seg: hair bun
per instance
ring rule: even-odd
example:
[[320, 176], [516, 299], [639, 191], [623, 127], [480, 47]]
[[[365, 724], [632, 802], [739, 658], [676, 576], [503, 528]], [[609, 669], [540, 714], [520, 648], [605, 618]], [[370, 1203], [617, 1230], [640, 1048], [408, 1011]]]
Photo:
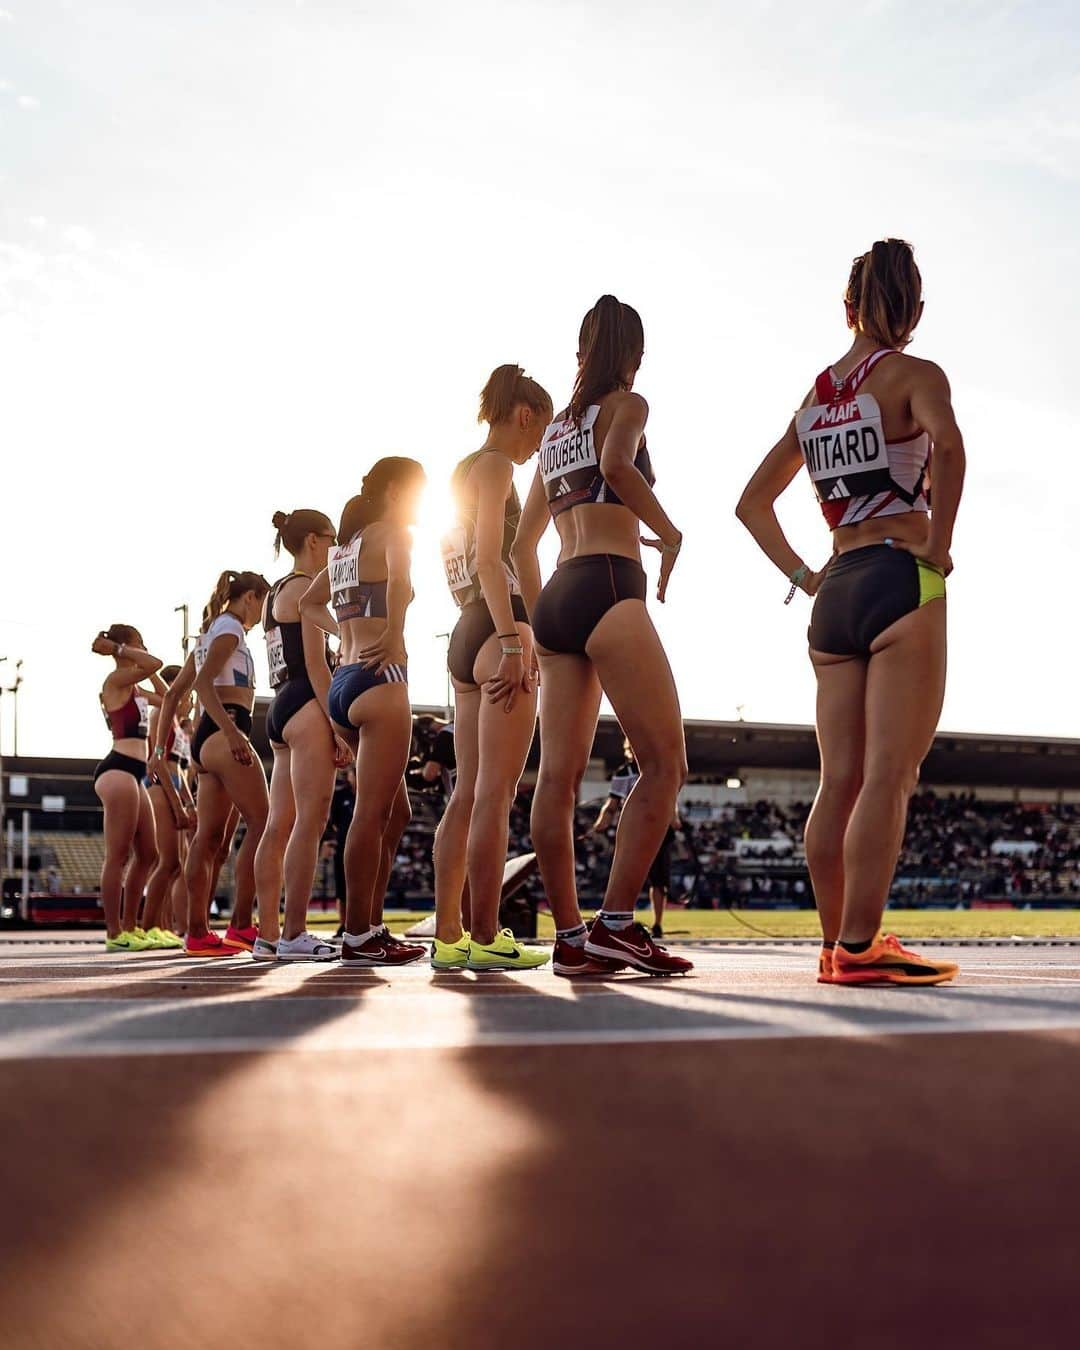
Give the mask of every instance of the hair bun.
[[287, 523], [289, 518], [289, 514], [279, 510], [274, 512], [271, 523], [279, 531], [283, 529]]

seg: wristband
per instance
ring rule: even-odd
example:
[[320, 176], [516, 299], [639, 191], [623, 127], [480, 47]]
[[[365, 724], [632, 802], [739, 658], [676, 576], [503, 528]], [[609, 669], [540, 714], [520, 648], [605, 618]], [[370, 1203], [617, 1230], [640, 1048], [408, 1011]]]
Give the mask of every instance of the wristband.
[[809, 574], [809, 568], [804, 564], [802, 564], [788, 577], [791, 584], [790, 589], [783, 604], [788, 605], [794, 597], [801, 584]]
[[518, 646], [510, 647], [502, 646], [501, 651], [504, 656], [517, 655], [523, 655], [524, 651], [523, 646], [519, 645]]
[[517, 631], [505, 634], [497, 634], [496, 636], [501, 640], [517, 639], [519, 635]]

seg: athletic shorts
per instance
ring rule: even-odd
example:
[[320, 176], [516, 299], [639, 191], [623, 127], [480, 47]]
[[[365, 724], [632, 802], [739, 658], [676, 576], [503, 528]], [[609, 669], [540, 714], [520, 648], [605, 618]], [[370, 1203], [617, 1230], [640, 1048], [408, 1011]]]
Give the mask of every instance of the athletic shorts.
[[350, 728], [349, 711], [355, 699], [372, 688], [386, 684], [407, 684], [407, 665], [389, 665], [382, 675], [376, 675], [375, 670], [356, 663], [338, 667], [333, 674], [328, 700], [331, 718], [339, 726]]
[[815, 599], [808, 631], [809, 647], [822, 653], [845, 656], [868, 656], [874, 640], [896, 621], [934, 599], [945, 598], [945, 579], [940, 571], [907, 551], [883, 544], [874, 544], [841, 553], [831, 561]]
[[96, 765], [93, 777], [94, 782], [106, 772], [115, 771], [121, 771], [131, 774], [138, 782], [142, 782], [146, 772], [146, 763], [133, 757], [125, 755], [114, 750]]
[[644, 570], [636, 560], [621, 555], [599, 554], [575, 557], [560, 563], [540, 594], [533, 617], [533, 631], [537, 643], [547, 651], [565, 654], [584, 654], [587, 643], [597, 625], [608, 611], [623, 600], [636, 599], [645, 602], [646, 579]]
[[[221, 729], [205, 710], [204, 710], [192, 740], [191, 753], [192, 762], [201, 769], [200, 753], [206, 741]], [[222, 705], [230, 719], [245, 736], [250, 736], [253, 724], [251, 711], [240, 705], [226, 703]]]
[[[454, 679], [463, 684], [474, 685], [474, 668], [476, 658], [485, 642], [496, 633], [496, 627], [485, 600], [481, 598], [471, 602], [463, 607], [450, 638], [448, 653], [448, 668]], [[529, 617], [523, 598], [518, 594], [511, 594], [511, 606], [515, 622], [529, 624]]]
[[267, 735], [272, 744], [285, 745], [284, 730], [288, 722], [299, 710], [316, 697], [309, 678], [305, 674], [288, 679], [279, 686], [267, 711], [266, 724]]

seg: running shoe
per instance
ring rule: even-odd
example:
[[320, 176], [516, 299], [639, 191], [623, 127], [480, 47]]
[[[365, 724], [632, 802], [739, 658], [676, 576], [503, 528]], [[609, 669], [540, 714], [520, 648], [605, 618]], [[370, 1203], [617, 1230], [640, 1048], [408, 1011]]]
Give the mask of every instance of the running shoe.
[[591, 956], [620, 961], [652, 975], [666, 976], [689, 973], [694, 964], [684, 958], [674, 956], [652, 938], [643, 924], [635, 922], [622, 929], [613, 929], [599, 917], [591, 929], [584, 950]]
[[223, 938], [224, 943], [228, 946], [238, 950], [252, 951], [259, 935], [257, 927], [253, 925], [247, 928], [237, 928], [230, 923]]
[[204, 935], [197, 937], [190, 934], [185, 938], [184, 952], [186, 956], [193, 957], [232, 958], [238, 954], [238, 948], [226, 945], [218, 933], [212, 931]]
[[433, 969], [442, 970], [465, 969], [468, 964], [470, 949], [470, 935], [464, 931], [461, 937], [456, 943], [446, 943], [435, 937], [430, 948], [430, 964]]
[[509, 928], [503, 928], [490, 944], [481, 944], [470, 938], [467, 969], [475, 971], [489, 971], [534, 969], [548, 963], [552, 953], [546, 949], [527, 948], [517, 941]]
[[651, 930], [651, 935], [653, 939], [661, 939], [664, 935], [662, 925], [659, 923], [654, 923]]
[[887, 934], [877, 938], [864, 953], [853, 954], [838, 943], [833, 954], [833, 984], [868, 984], [935, 985], [952, 979], [959, 973], [956, 963], [933, 960], [903, 947], [895, 935]]
[[182, 940], [172, 931], [155, 926], [146, 931], [145, 937], [151, 941], [157, 949], [177, 949], [183, 946]]
[[251, 950], [251, 955], [253, 960], [267, 963], [276, 961], [278, 956], [278, 945], [260, 936], [254, 944]]
[[105, 947], [107, 951], [116, 951], [139, 952], [153, 949], [154, 945], [144, 936], [140, 937], [135, 931], [127, 930], [122, 930], [115, 938], [106, 937]]
[[282, 938], [276, 945], [276, 960], [283, 962], [326, 962], [338, 959], [339, 949], [328, 941], [309, 932], [305, 931], [293, 939]]
[[344, 940], [341, 949], [341, 962], [344, 967], [357, 968], [401, 966], [419, 960], [426, 952], [426, 947], [402, 944], [380, 929], [371, 935], [363, 944], [356, 946]]
[[835, 982], [833, 972], [833, 958], [834, 948], [823, 945], [819, 954], [818, 974], [817, 979], [819, 983], [830, 984]]
[[586, 951], [585, 944], [573, 944], [564, 939], [557, 938], [554, 947], [552, 964], [553, 972], [557, 975], [570, 978], [607, 976], [625, 968], [625, 963], [592, 956]]

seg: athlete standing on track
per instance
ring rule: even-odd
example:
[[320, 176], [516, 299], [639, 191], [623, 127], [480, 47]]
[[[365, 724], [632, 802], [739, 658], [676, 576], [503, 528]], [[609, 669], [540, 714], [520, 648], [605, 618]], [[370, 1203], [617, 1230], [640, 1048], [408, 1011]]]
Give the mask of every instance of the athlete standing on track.
[[101, 894], [106, 926], [107, 950], [142, 951], [166, 945], [136, 931], [139, 908], [146, 880], [156, 859], [156, 846], [153, 811], [143, 783], [146, 769], [150, 701], [157, 697], [140, 688], [140, 682], [155, 676], [163, 662], [145, 652], [142, 639], [136, 628], [118, 623], [94, 637], [92, 652], [113, 657], [116, 668], [105, 678], [100, 695], [100, 705], [113, 739], [111, 752], [96, 766], [93, 779], [95, 792], [103, 806], [105, 850], [101, 876]]
[[341, 543], [329, 553], [328, 562], [299, 602], [301, 618], [326, 632], [340, 632], [340, 660], [328, 689], [320, 687], [318, 664], [326, 658], [307, 644], [305, 652], [313, 686], [335, 729], [356, 754], [356, 805], [345, 843], [346, 919], [341, 955], [344, 966], [400, 965], [422, 958], [427, 949], [399, 942], [382, 923], [382, 910], [390, 869], [399, 841], [411, 815], [404, 778], [413, 733], [403, 626], [411, 598], [411, 529], [426, 479], [420, 463], [402, 456], [380, 459], [364, 479], [361, 493], [345, 505], [337, 535]]
[[[150, 738], [156, 745], [148, 763], [145, 781], [154, 816], [157, 852], [157, 861], [147, 884], [144, 923], [148, 935], [168, 947], [182, 947], [182, 939], [170, 928], [171, 910], [168, 901], [177, 879], [182, 877], [182, 860], [180, 854], [181, 833], [194, 819], [191, 800], [180, 774], [176, 747], [179, 728], [175, 717], [162, 729], [164, 737], [159, 750], [157, 733], [161, 715], [161, 708], [153, 710], [150, 719]], [[164, 685], [171, 685], [180, 673], [181, 667], [173, 665], [160, 671]], [[170, 917], [164, 916], [169, 907]]]
[[[903, 838], [908, 802], [936, 729], [944, 696], [946, 661], [945, 577], [952, 571], [951, 540], [964, 477], [965, 455], [945, 375], [937, 365], [902, 354], [922, 314], [921, 279], [909, 244], [888, 238], [854, 261], [845, 297], [847, 323], [856, 335], [846, 355], [820, 375], [784, 435], [751, 478], [736, 511], [759, 545], [792, 583], [815, 597], [809, 632], [810, 655], [817, 680], [817, 728], [821, 762], [821, 783], [805, 832], [805, 848], [824, 934], [818, 977], [824, 982], [934, 984], [953, 977], [958, 967], [905, 950], [893, 936], [880, 936], [880, 924]], [[792, 548], [777, 521], [773, 504], [805, 463], [833, 536], [833, 557], [824, 570], [813, 573]], [[934, 510], [929, 512], [929, 474], [932, 465]]]
[[[532, 630], [510, 554], [522, 508], [513, 481], [513, 466], [526, 463], [536, 452], [553, 410], [549, 394], [517, 365], [504, 365], [494, 370], [481, 395], [479, 418], [489, 429], [484, 445], [457, 464], [450, 482], [458, 520], [441, 542], [447, 581], [460, 613], [449, 642], [448, 663], [455, 693], [454, 741], [457, 779], [437, 831], [434, 851], [437, 928], [430, 959], [435, 969], [500, 970], [530, 968], [547, 963], [550, 954], [521, 946], [509, 930], [498, 931], [498, 917], [509, 832], [509, 816], [536, 727], [536, 695]], [[462, 930], [462, 897], [467, 875], [469, 893], [471, 933]]]
[[[266, 599], [263, 618], [273, 699], [267, 713], [266, 728], [273, 754], [268, 822], [255, 855], [255, 886], [259, 898], [260, 934], [251, 953], [257, 961], [324, 961], [336, 959], [337, 949], [305, 928], [322, 833], [327, 821], [334, 782], [336, 758], [344, 762], [349, 753], [342, 742], [339, 748], [312, 681], [317, 678], [325, 698], [331, 680], [324, 635], [309, 622], [302, 623], [298, 605], [314, 576], [325, 568], [329, 549], [337, 541], [333, 523], [321, 512], [304, 509], [273, 515], [276, 530], [275, 555], [283, 543], [293, 559], [294, 569], [271, 587]], [[280, 936], [278, 916], [284, 875], [285, 905], [284, 934]], [[311, 677], [305, 662], [305, 647], [312, 644]]]
[[[632, 388], [644, 351], [643, 327], [637, 312], [608, 294], [585, 317], [579, 334], [578, 374], [570, 405], [547, 429], [540, 447], [538, 472], [521, 518], [513, 553], [535, 634], [541, 674], [541, 763], [531, 816], [533, 842], [557, 931], [554, 970], [563, 975], [605, 973], [626, 963], [655, 975], [686, 973], [693, 964], [666, 952], [634, 918], [634, 904], [671, 819], [687, 767], [679, 701], [667, 658], [645, 606], [646, 580], [640, 557], [640, 523], [658, 537], [644, 541], [662, 553], [658, 598], [662, 602], [683, 539], [658, 502], [644, 432], [649, 407]], [[592, 749], [602, 693], [606, 694], [634, 747], [642, 773], [623, 810], [603, 906], [590, 932], [582, 923], [576, 893], [573, 819], [578, 790]], [[562, 542], [558, 568], [541, 592], [537, 547], [551, 514]]]
[[[238, 950], [252, 951], [258, 934], [252, 923], [254, 895], [254, 855], [266, 823], [269, 799], [263, 767], [249, 740], [254, 700], [254, 666], [245, 635], [259, 621], [269, 585], [258, 572], [223, 572], [204, 612], [204, 621], [193, 656], [194, 685], [203, 710], [192, 744], [192, 760], [200, 771], [197, 805], [198, 823], [185, 871], [189, 894], [189, 920], [184, 952], [191, 956], [235, 956]], [[230, 924], [223, 939], [209, 929], [209, 909], [215, 858], [219, 856], [234, 806], [247, 827], [235, 863], [235, 899]], [[182, 685], [183, 672], [174, 684]]]

